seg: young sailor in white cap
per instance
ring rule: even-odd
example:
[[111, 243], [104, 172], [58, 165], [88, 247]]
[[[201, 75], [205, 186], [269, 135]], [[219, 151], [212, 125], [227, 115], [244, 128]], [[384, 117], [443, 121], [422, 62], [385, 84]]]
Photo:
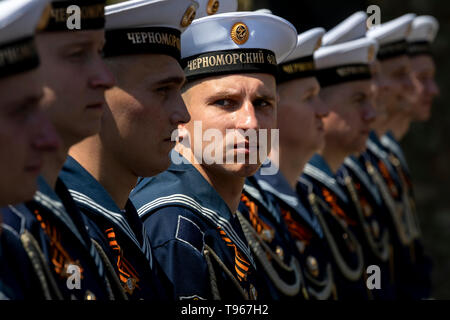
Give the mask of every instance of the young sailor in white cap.
[[46, 17], [42, 18], [42, 13], [48, 5], [48, 1], [14, 0], [0, 1], [0, 94], [2, 98], [0, 105], [0, 152], [2, 156], [0, 162], [1, 178], [0, 185], [0, 300], [11, 299], [43, 299], [44, 297], [37, 274], [33, 269], [31, 261], [24, 249], [20, 238], [21, 228], [13, 217], [7, 215], [2, 217], [2, 211], [1, 207], [26, 201], [31, 200], [37, 188], [37, 178], [41, 170], [43, 153], [57, 150], [59, 140], [47, 117], [43, 113], [39, 105], [43, 95], [43, 85], [41, 79], [40, 61], [35, 44], [34, 35], [36, 29], [44, 27], [48, 20]]
[[180, 65], [180, 34], [190, 23], [196, 12], [197, 4], [190, 0], [137, 0], [106, 6], [106, 37], [105, 58], [117, 80], [117, 85], [106, 92], [107, 110], [104, 116], [100, 133], [83, 141], [72, 148], [61, 175], [82, 212], [92, 220], [111, 241], [103, 248], [112, 257], [118, 277], [129, 298], [134, 299], [172, 299], [172, 289], [153, 256], [148, 235], [133, 205], [129, 200], [129, 195], [140, 176], [153, 176], [167, 169], [170, 163], [169, 153], [176, 143], [170, 139], [173, 131], [180, 125], [189, 121], [189, 115], [181, 96], [181, 88], [186, 78]]
[[313, 210], [318, 217], [331, 250], [335, 267], [337, 272], [335, 277], [338, 299], [367, 299], [373, 297], [366, 286], [365, 261], [359, 226], [361, 222], [358, 216], [355, 216], [349, 196], [338, 182], [336, 174], [346, 157], [350, 154], [364, 151], [370, 123], [374, 120], [375, 114], [372, 103], [373, 94], [370, 67], [377, 51], [377, 45], [375, 41], [365, 38], [319, 48], [314, 54], [315, 63], [318, 70], [317, 77], [321, 86], [320, 96], [331, 112], [323, 119], [325, 142], [324, 148], [314, 155], [305, 167], [304, 172], [300, 180], [300, 186], [307, 194]]
[[322, 42], [322, 46], [334, 45], [342, 43], [359, 39], [365, 36], [367, 29], [367, 14], [363, 11], [358, 11], [353, 14], [328, 31], [324, 34]]
[[[271, 287], [276, 289], [282, 300], [287, 298], [295, 286], [289, 284], [287, 275], [296, 271], [293, 266], [284, 270], [278, 266], [287, 265], [292, 257], [298, 259], [303, 282], [299, 286], [306, 299], [333, 299], [335, 290], [330, 252], [319, 223], [311, 209], [306, 197], [300, 198], [296, 192], [297, 180], [310, 157], [323, 145], [324, 140], [321, 120], [327, 113], [327, 109], [318, 96], [320, 87], [314, 75], [315, 67], [313, 56], [314, 51], [320, 47], [322, 37], [325, 31], [321, 28], [315, 28], [298, 35], [296, 49], [279, 66], [278, 91], [280, 99], [277, 114], [277, 120], [280, 131], [280, 146], [273, 146], [270, 154], [271, 164], [266, 164], [254, 175], [246, 180], [240, 208], [255, 231], [251, 245], [255, 255], [273, 283]], [[271, 165], [280, 169], [274, 174], [264, 174], [263, 170]], [[267, 256], [275, 257], [267, 261]]]
[[[58, 176], [71, 145], [99, 131], [105, 100], [103, 92], [114, 84], [114, 79], [104, 63], [101, 56], [104, 40], [104, 2], [97, 0], [88, 2], [80, 1], [53, 1], [49, 14], [50, 19], [44, 30], [36, 34], [36, 41], [42, 64], [46, 71], [43, 77], [44, 91], [44, 108], [62, 141], [59, 149], [45, 158], [43, 173], [38, 182], [38, 190], [31, 201], [19, 206], [9, 207], [9, 215], [16, 218], [23, 231], [24, 244], [30, 258], [40, 257], [34, 265], [42, 276], [40, 281], [45, 285], [43, 293], [47, 299], [76, 299], [81, 300], [112, 299], [122, 292], [116, 283], [110, 262], [91, 239], [86, 230], [87, 222], [78, 210], [66, 187]], [[68, 29], [69, 17], [67, 8], [72, 5], [78, 5], [80, 9], [80, 29]], [[89, 229], [96, 227], [89, 224]]]
[[[182, 54], [187, 83], [184, 89], [183, 97], [192, 120], [184, 126], [183, 141], [177, 145], [178, 153], [172, 153], [173, 164], [167, 171], [153, 178], [146, 178], [140, 181], [131, 196], [151, 238], [156, 257], [160, 262], [174, 285], [177, 299], [215, 299], [234, 300], [255, 299], [266, 294], [255, 267], [255, 261], [236, 215], [245, 178], [257, 170], [264, 159], [258, 159], [254, 163], [249, 161], [250, 154], [264, 147], [262, 140], [257, 146], [253, 140], [252, 145], [242, 133], [250, 129], [256, 132], [275, 128], [277, 99], [276, 88], [277, 61], [283, 60], [295, 47], [297, 36], [295, 28], [284, 19], [272, 15], [249, 12], [238, 12], [215, 15], [196, 20], [182, 35]], [[217, 157], [211, 159], [208, 155], [211, 146], [202, 140], [212, 129], [217, 137], [212, 149], [217, 150]], [[244, 156], [244, 161], [236, 162], [238, 156]]]
[[367, 35], [379, 42], [381, 50], [378, 55], [379, 64], [376, 72], [379, 79], [378, 85], [377, 108], [386, 111], [385, 116], [380, 116], [381, 120], [374, 123], [375, 132], [371, 133], [367, 151], [364, 155], [367, 170], [376, 183], [385, 204], [390, 214], [389, 221], [394, 254], [394, 277], [397, 290], [397, 297], [403, 299], [422, 299], [430, 296], [431, 284], [430, 276], [431, 270], [431, 262], [425, 254], [421, 238], [419, 221], [415, 211], [414, 196], [408, 166], [398, 141], [408, 131], [412, 109], [417, 102], [417, 96], [420, 92], [420, 86], [412, 71], [408, 51], [407, 37], [411, 32], [415, 14], [406, 14], [368, 31]]
[[417, 99], [418, 88], [412, 73], [410, 61], [407, 54], [408, 45], [406, 39], [411, 30], [411, 24], [415, 17], [414, 13], [405, 15], [377, 26], [373, 26], [367, 33], [367, 37], [376, 40], [380, 47], [377, 57], [380, 75], [385, 79], [378, 91], [377, 108], [383, 108], [385, 115], [376, 120], [374, 124], [377, 132], [380, 137], [390, 130], [392, 133], [397, 140], [401, 139], [408, 129], [409, 125], [408, 115], [413, 105]]
[[[361, 155], [361, 151], [349, 155], [336, 173], [338, 183], [346, 193], [349, 200], [349, 215], [354, 217], [357, 222], [356, 230], [356, 234], [364, 252], [364, 259], [367, 265], [376, 265], [381, 269], [380, 281], [379, 285], [380, 289], [372, 291], [374, 299], [394, 299], [393, 273], [391, 268], [392, 262], [391, 250], [389, 240], [388, 224], [385, 223], [387, 211], [383, 204], [381, 197], [370, 176], [365, 169], [365, 165], [359, 162], [357, 158]], [[346, 19], [331, 30], [326, 34], [328, 43], [334, 44], [339, 43], [346, 39], [352, 40], [364, 38], [367, 30], [367, 15], [363, 12], [357, 12]], [[372, 82], [373, 89], [376, 93], [376, 81]], [[366, 130], [372, 130], [369, 125]], [[373, 61], [370, 67], [373, 68]], [[373, 124], [370, 121], [368, 125]]]
[[438, 21], [433, 16], [418, 16], [413, 20], [411, 31], [407, 39], [408, 43], [408, 53], [411, 62], [411, 66], [416, 78], [421, 83], [421, 89], [417, 103], [413, 106], [411, 114], [412, 121], [426, 121], [430, 118], [433, 99], [439, 94], [439, 88], [435, 80], [436, 66], [433, 58], [431, 46], [435, 40], [439, 27]]
[[41, 19], [42, 14], [48, 3], [44, 0], [38, 1], [23, 0], [17, 1], [1, 1], [0, 20], [0, 93], [2, 97], [0, 119], [0, 142], [1, 154], [5, 155], [0, 160], [1, 179], [0, 190], [0, 207], [5, 205], [18, 203], [31, 199], [37, 188], [36, 181], [42, 167], [42, 156], [45, 151], [55, 150], [57, 139], [55, 132], [39, 106], [43, 93], [43, 87], [41, 79], [40, 61], [35, 44], [34, 34], [39, 22], [41, 29], [46, 19]]

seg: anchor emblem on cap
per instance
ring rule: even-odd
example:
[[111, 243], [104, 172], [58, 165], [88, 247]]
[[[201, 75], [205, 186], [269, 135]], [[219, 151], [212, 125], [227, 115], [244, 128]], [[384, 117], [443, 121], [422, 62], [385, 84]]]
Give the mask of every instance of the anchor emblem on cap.
[[235, 24], [234, 24], [231, 30], [231, 37], [233, 41], [237, 44], [241, 45], [247, 42], [249, 37], [249, 32], [248, 28], [244, 23], [240, 22], [239, 22]]

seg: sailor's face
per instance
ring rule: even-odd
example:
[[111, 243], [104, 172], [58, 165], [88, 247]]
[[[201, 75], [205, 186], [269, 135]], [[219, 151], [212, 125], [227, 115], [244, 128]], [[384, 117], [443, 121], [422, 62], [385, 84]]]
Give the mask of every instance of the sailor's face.
[[372, 125], [373, 129], [379, 132], [384, 131], [384, 127], [388, 118], [387, 115], [385, 96], [385, 89], [384, 89], [389, 81], [383, 74], [381, 70], [381, 66], [379, 61], [375, 60], [371, 65], [371, 72], [373, 80], [372, 83], [373, 88], [376, 114], [376, 118]]
[[418, 121], [426, 121], [430, 118], [433, 99], [439, 94], [439, 88], [436, 83], [435, 78], [436, 67], [432, 57], [428, 55], [421, 55], [411, 59], [411, 66], [416, 78], [420, 84], [420, 88], [419, 97], [416, 104], [414, 104], [412, 115], [413, 120]]
[[324, 144], [324, 129], [322, 120], [328, 113], [328, 106], [324, 104], [319, 96], [320, 87], [318, 81], [313, 77], [290, 80], [279, 85], [278, 89], [280, 100], [278, 107], [278, 126], [280, 129], [280, 144], [285, 145], [290, 149], [294, 148], [301, 152], [311, 153], [320, 150]]
[[119, 57], [108, 59], [108, 63], [116, 76], [118, 85], [106, 92], [108, 107], [103, 118], [101, 133], [102, 142], [111, 154], [137, 176], [151, 176], [166, 170], [170, 164], [169, 154], [176, 141], [171, 139], [173, 133], [177, 128], [179, 124], [189, 122], [189, 115], [181, 95], [181, 89], [185, 80], [185, 76], [177, 60], [167, 55], [148, 54]]
[[63, 139], [65, 146], [69, 147], [85, 138], [96, 134], [100, 129], [101, 117], [105, 108], [105, 101], [104, 92], [114, 84], [114, 79], [111, 72], [107, 68], [101, 57], [101, 53], [104, 43], [104, 31], [94, 31], [60, 32], [44, 32], [37, 35], [36, 39], [42, 63], [42, 67], [45, 72], [44, 82], [45, 86], [44, 106], [53, 124]]
[[43, 153], [55, 151], [58, 146], [59, 141], [55, 131], [47, 117], [41, 109], [40, 103], [43, 95], [41, 79], [38, 71], [35, 70], [0, 79], [0, 94], [2, 98], [0, 102], [0, 178], [0, 206], [26, 201], [31, 199], [37, 187], [36, 180], [41, 170], [43, 163]]
[[[210, 169], [216, 169], [243, 177], [249, 176], [255, 173], [271, 149], [271, 129], [276, 128], [277, 97], [275, 77], [268, 74], [239, 74], [211, 77], [204, 80], [200, 80], [186, 90], [183, 95], [186, 105], [191, 116], [191, 120], [185, 127], [189, 133], [191, 145], [197, 160]], [[195, 143], [201, 146], [201, 153], [195, 150]], [[261, 139], [263, 132], [267, 133], [267, 138]], [[198, 124], [202, 124], [199, 130]]]
[[359, 81], [354, 81], [323, 88], [321, 91], [321, 96], [330, 109], [330, 114], [324, 119], [325, 137], [326, 145], [334, 150], [338, 150], [343, 153], [347, 154], [358, 153], [363, 151], [376, 114], [374, 106], [374, 92], [373, 85], [371, 80], [361, 80]]
[[403, 113], [407, 116], [418, 97], [418, 88], [411, 69], [410, 59], [405, 55], [380, 61], [380, 70], [383, 80], [380, 84], [378, 92], [379, 98], [378, 97], [379, 103], [383, 104], [388, 118], [399, 115], [397, 113]]

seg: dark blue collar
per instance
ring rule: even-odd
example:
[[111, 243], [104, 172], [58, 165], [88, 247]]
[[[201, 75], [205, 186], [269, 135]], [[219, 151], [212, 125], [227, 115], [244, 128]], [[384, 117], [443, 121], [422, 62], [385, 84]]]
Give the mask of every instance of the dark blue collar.
[[227, 205], [222, 198], [217, 192], [192, 164], [188, 163], [174, 164], [172, 163], [168, 170], [154, 177], [146, 178], [141, 179], [138, 184], [133, 190], [130, 196], [137, 209], [138, 212], [141, 217], [147, 212], [152, 211], [159, 207], [167, 205], [163, 203], [156, 205], [151, 208], [143, 206], [157, 199], [179, 194], [193, 199], [204, 207], [214, 210], [222, 217], [229, 221], [233, 216]]
[[304, 170], [304, 174], [309, 177], [321, 183], [329, 189], [333, 191], [340, 199], [346, 203], [348, 203], [348, 198], [346, 194], [336, 180], [336, 177], [323, 157], [318, 154], [315, 154], [306, 165]]
[[137, 247], [143, 251], [149, 261], [151, 262], [151, 248], [143, 225], [138, 216], [134, 207], [130, 201], [127, 202], [124, 213], [116, 204], [109, 194], [99, 182], [73, 158], [69, 156], [66, 161], [60, 175], [61, 178], [67, 186], [71, 195], [78, 206], [101, 218], [105, 219], [117, 227], [133, 241]]
[[381, 205], [381, 196], [377, 188], [374, 184], [369, 174], [363, 164], [359, 161], [357, 157], [353, 156], [349, 156], [344, 160], [344, 165], [341, 169], [344, 176], [346, 175], [345, 170], [349, 170], [349, 171], [353, 172], [354, 176], [363, 184], [370, 193], [374, 199], [377, 203], [377, 204]]
[[400, 161], [403, 167], [408, 171], [409, 171], [408, 165], [404, 154], [400, 144], [398, 140], [396, 139], [391, 131], [389, 131], [382, 137], [381, 138], [381, 143], [384, 147], [395, 155]]
[[227, 205], [222, 198], [217, 192], [205, 179], [195, 167], [184, 159], [183, 163], [179, 164], [172, 163], [168, 170], [154, 177], [141, 179], [130, 195], [131, 200], [136, 207], [139, 215], [143, 220], [151, 213], [160, 208], [170, 206], [181, 206], [197, 213], [216, 227], [219, 227], [225, 231], [229, 237], [241, 250], [254, 265], [254, 261], [246, 240], [241, 238], [234, 226], [236, 220]]
[[[47, 182], [42, 176], [39, 176], [37, 181], [38, 189], [33, 198], [34, 201], [45, 207], [69, 229], [86, 247], [88, 245], [67, 210], [66, 206], [56, 192]], [[65, 185], [58, 178], [60, 187]]]
[[310, 227], [314, 229], [321, 237], [322, 235], [322, 230], [316, 217], [309, 212], [303, 205], [300, 200], [296, 191], [292, 189], [288, 182], [280, 171], [273, 175], [262, 175], [260, 169], [254, 176], [254, 177], [261, 188], [265, 191], [270, 193], [280, 201], [286, 205], [299, 215], [301, 216], [304, 221], [308, 223]]

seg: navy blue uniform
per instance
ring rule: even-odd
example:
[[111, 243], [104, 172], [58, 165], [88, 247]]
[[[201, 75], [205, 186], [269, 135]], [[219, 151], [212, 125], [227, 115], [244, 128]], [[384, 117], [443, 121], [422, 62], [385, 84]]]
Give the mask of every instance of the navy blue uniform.
[[282, 219], [282, 215], [279, 207], [270, 194], [265, 193], [260, 187], [254, 177], [249, 177], [246, 180], [238, 211], [240, 220], [246, 237], [255, 258], [258, 271], [264, 279], [269, 290], [271, 299], [278, 301], [281, 300], [292, 300], [307, 299], [308, 295], [306, 291], [303, 271], [299, 261], [298, 252], [285, 224]]
[[[163, 274], [158, 274], [159, 265], [153, 261], [151, 245], [142, 223], [134, 207], [129, 200], [124, 210], [120, 210], [103, 186], [72, 157], [68, 157], [63, 169], [60, 174], [60, 178], [64, 181], [81, 212], [99, 228], [97, 229], [90, 229], [89, 233], [92, 238], [99, 242], [112, 262], [121, 284], [130, 299], [167, 299], [171, 297], [171, 286]], [[100, 234], [96, 231], [100, 229]]]
[[[397, 157], [396, 154], [383, 145], [376, 134], [372, 132], [367, 143], [367, 149], [360, 159], [373, 179], [378, 188], [389, 213], [388, 225], [390, 229], [391, 239], [394, 250], [394, 281], [397, 288], [396, 296], [400, 299], [420, 299], [429, 298], [431, 293], [431, 260], [424, 253], [418, 221], [414, 211], [414, 205], [411, 201], [412, 197], [410, 182], [406, 163], [402, 165], [404, 161]], [[397, 142], [397, 149], [400, 149]]]
[[357, 220], [354, 218], [350, 201], [347, 195], [336, 180], [335, 176], [325, 161], [321, 156], [316, 154], [305, 167], [304, 172], [299, 181], [300, 186], [297, 188], [298, 192], [307, 194], [313, 211], [317, 216], [322, 228], [329, 247], [332, 253], [333, 266], [335, 270], [335, 279], [337, 290], [337, 298], [341, 300], [353, 299], [356, 300], [364, 300], [371, 299], [372, 295], [366, 286], [366, 270], [362, 247], [357, 237]]
[[[38, 188], [33, 201], [28, 202], [24, 205], [12, 206], [2, 209], [4, 225], [19, 236], [28, 239], [27, 244], [28, 252], [32, 251], [32, 256], [38, 256], [43, 274], [42, 283], [47, 283], [47, 290], [40, 294], [48, 299], [97, 299], [102, 300], [113, 299], [117, 293], [110, 285], [102, 258], [89, 237], [86, 230], [86, 222], [81, 215], [62, 181], [58, 179], [56, 184], [55, 191], [47, 184], [43, 178], [38, 179]], [[78, 289], [76, 279], [76, 274], [80, 275], [80, 285]]]
[[363, 248], [364, 256], [367, 265], [375, 265], [379, 267], [381, 274], [380, 289], [374, 290], [372, 292], [375, 299], [391, 300], [395, 298], [395, 289], [393, 280], [394, 272], [393, 248], [390, 242], [390, 237], [388, 223], [389, 214], [383, 202], [380, 194], [376, 186], [362, 164], [354, 156], [347, 157], [337, 174], [339, 177], [338, 181], [346, 192], [352, 204], [356, 218], [358, 222], [357, 235]]
[[246, 299], [254, 299], [260, 294], [254, 261], [237, 217], [233, 214], [220, 196], [214, 189], [191, 164], [172, 164], [168, 170], [155, 177], [142, 179], [132, 193], [131, 198], [148, 232], [154, 251], [154, 256], [161, 265], [174, 287], [176, 299], [221, 299], [231, 301], [240, 301]]
[[[20, 238], [20, 234], [9, 226], [2, 223], [0, 226], [0, 300], [19, 300], [26, 299], [41, 300], [46, 298], [43, 292], [42, 287], [36, 272], [32, 265], [31, 261], [25, 250], [22, 242]], [[0, 208], [0, 219], [4, 210]]]
[[266, 194], [269, 199], [275, 203], [272, 207], [277, 207], [278, 216], [275, 216], [277, 222], [285, 225], [286, 230], [289, 234], [301, 267], [303, 272], [306, 291], [308, 299], [316, 299], [320, 300], [333, 299], [335, 287], [333, 279], [333, 275], [330, 252], [324, 238], [322, 229], [317, 219], [308, 208], [310, 208], [308, 203], [303, 204], [295, 191], [290, 186], [280, 171], [274, 175], [262, 175], [259, 170], [252, 178], [258, 185], [261, 191]]

